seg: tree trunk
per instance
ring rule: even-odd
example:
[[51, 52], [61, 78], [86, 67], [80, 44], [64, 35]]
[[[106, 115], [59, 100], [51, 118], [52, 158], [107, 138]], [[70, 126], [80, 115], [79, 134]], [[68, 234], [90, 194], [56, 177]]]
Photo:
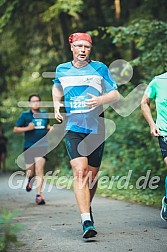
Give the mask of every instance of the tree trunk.
[[63, 54], [62, 54], [64, 62], [65, 61], [67, 61], [67, 57], [68, 53], [67, 49], [68, 47], [68, 29], [66, 25], [66, 14], [64, 13], [60, 13], [59, 18], [61, 31], [60, 34], [60, 41], [62, 46], [62, 50]]
[[116, 21], [119, 21], [121, 12], [120, 0], [114, 0], [115, 10], [115, 17]]

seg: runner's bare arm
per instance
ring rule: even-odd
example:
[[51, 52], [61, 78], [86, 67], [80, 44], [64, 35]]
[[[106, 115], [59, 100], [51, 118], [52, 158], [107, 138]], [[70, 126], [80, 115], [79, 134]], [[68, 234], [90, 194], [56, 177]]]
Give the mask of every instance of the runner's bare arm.
[[13, 130], [14, 133], [25, 133], [23, 132], [34, 130], [35, 127], [33, 123], [31, 121], [28, 125], [28, 126], [23, 127], [19, 127], [15, 126]]
[[153, 119], [151, 112], [150, 106], [151, 100], [145, 93], [144, 95], [141, 102], [141, 109], [144, 117], [148, 123], [150, 127], [150, 134], [153, 136], [159, 136], [160, 134], [159, 130]]
[[89, 93], [87, 94], [89, 95], [91, 99], [88, 99], [86, 103], [87, 106], [96, 107], [100, 105], [106, 104], [118, 101], [120, 97], [120, 95], [118, 91], [116, 90], [112, 90], [114, 91], [110, 91], [109, 93], [99, 96], [95, 96]]
[[53, 84], [52, 93], [54, 108], [55, 118], [58, 122], [62, 122], [63, 121], [63, 117], [60, 113], [60, 108], [64, 106], [61, 102], [62, 97], [63, 95], [61, 91], [54, 85]]

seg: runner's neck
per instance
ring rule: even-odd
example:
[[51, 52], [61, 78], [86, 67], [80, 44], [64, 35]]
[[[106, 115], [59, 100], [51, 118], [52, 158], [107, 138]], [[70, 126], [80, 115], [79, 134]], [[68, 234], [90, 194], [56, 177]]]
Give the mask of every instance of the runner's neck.
[[76, 61], [73, 60], [72, 63], [73, 66], [77, 68], [80, 68], [84, 67], [90, 63], [90, 60], [82, 62]]

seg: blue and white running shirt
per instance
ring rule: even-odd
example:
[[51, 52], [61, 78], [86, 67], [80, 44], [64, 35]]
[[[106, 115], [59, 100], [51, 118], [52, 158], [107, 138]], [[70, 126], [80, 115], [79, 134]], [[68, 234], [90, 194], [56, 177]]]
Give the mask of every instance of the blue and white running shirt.
[[107, 93], [113, 90], [117, 89], [116, 83], [112, 77], [109, 70], [106, 65], [101, 62], [95, 61], [90, 61], [89, 64], [81, 68], [77, 68], [70, 62], [64, 63], [59, 65], [56, 69], [56, 76], [53, 81], [57, 88], [58, 88], [62, 91], [64, 95], [64, 99], [65, 107], [67, 118], [66, 130], [71, 130], [77, 132], [86, 133], [90, 133], [99, 134], [99, 116], [102, 111], [102, 105], [92, 110], [91, 108], [85, 105], [85, 100], [92, 98], [86, 93], [88, 93], [97, 96]]

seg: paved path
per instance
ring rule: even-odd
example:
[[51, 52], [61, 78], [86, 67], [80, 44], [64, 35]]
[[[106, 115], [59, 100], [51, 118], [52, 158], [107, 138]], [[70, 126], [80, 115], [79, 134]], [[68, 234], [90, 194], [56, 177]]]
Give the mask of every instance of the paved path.
[[[47, 204], [43, 206], [37, 206], [34, 201], [35, 195], [35, 190], [28, 193], [22, 189], [11, 189], [8, 184], [10, 176], [0, 176], [0, 208], [5, 207], [11, 210], [18, 207], [20, 214], [14, 220], [14, 222], [24, 224], [24, 229], [19, 233], [18, 238], [25, 245], [17, 249], [11, 249], [11, 251], [24, 252], [28, 251], [31, 252], [91, 252], [125, 252], [129, 251], [138, 252], [167, 252], [167, 223], [160, 219], [159, 214], [159, 209], [138, 205], [123, 201], [112, 200], [96, 196], [93, 203], [93, 209], [95, 222], [95, 226], [98, 232], [98, 236], [93, 240], [89, 240], [82, 239], [82, 232], [79, 212], [75, 200], [73, 192], [69, 190], [60, 190], [55, 187], [48, 193], [48, 185], [45, 189], [44, 194]], [[23, 180], [22, 176], [14, 178], [13, 184], [16, 186], [19, 180]]]

